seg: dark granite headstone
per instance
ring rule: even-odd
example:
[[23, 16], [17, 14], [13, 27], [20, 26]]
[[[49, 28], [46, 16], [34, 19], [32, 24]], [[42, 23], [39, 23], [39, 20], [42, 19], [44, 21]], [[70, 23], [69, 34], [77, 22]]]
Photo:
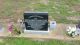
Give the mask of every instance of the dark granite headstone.
[[30, 12], [28, 13], [24, 13], [24, 23], [27, 31], [28, 30], [41, 31], [48, 31], [48, 13], [44, 12], [40, 13], [42, 12]]

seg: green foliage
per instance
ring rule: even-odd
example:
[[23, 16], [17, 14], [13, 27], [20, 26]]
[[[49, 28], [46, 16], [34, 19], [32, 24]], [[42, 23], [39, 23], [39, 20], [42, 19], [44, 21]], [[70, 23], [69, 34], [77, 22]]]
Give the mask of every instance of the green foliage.
[[48, 8], [49, 10], [48, 5], [43, 4], [39, 3], [38, 4], [34, 4], [33, 7], [34, 7], [34, 11], [38, 11], [41, 12], [39, 11], [44, 12], [48, 12]]
[[13, 38], [11, 37], [9, 38], [5, 38], [3, 43], [1, 44], [7, 45], [5, 44], [10, 45], [79, 45], [80, 43], [80, 41], [69, 41], [57, 40], [46, 40], [42, 41], [36, 40], [36, 41], [31, 39], [25, 38], [15, 38], [17, 37]]
[[21, 31], [15, 26], [13, 26], [13, 32], [11, 32], [15, 35], [16, 34], [17, 35], [21, 34]]

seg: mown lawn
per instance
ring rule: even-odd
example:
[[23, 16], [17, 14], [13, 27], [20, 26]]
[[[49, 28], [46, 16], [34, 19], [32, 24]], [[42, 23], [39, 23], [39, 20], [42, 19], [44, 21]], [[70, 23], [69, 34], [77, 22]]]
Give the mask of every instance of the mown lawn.
[[0, 43], [0, 45], [80, 45], [80, 41], [67, 41], [57, 40], [51, 39], [53, 40], [49, 39], [51, 40], [46, 39], [48, 40], [42, 40], [44, 41], [37, 40], [26, 38], [10, 38], [12, 37], [3, 39], [3, 41], [4, 42]]
[[[77, 11], [75, 8], [72, 8], [77, 5], [77, 7], [79, 7], [80, 8], [79, 4], [80, 4], [80, 0], [49, 0], [49, 13], [58, 23], [78, 23], [78, 21], [70, 20], [67, 19], [67, 17], [69, 17], [69, 16], [80, 16], [80, 11]], [[78, 9], [78, 8], [77, 9]]]
[[[80, 5], [78, 4], [80, 4], [80, 0], [43, 0], [45, 1], [41, 0], [0, 0], [1, 4], [0, 2], [1, 6], [0, 4], [0, 16], [1, 18], [5, 17], [9, 17], [14, 18], [14, 20], [18, 18], [22, 18], [23, 14], [23, 12], [28, 11], [33, 11], [38, 12], [36, 11], [41, 12], [49, 12], [49, 15], [53, 17], [53, 19], [57, 21], [57, 23], [76, 23], [79, 21], [69, 20], [68, 21], [67, 17], [72, 16], [80, 16], [80, 11], [76, 11], [79, 9], [75, 10], [75, 8], [72, 8], [76, 5], [78, 5], [80, 9]], [[48, 3], [45, 3], [46, 2]], [[17, 17], [17, 15], [18, 15], [18, 16]]]
[[[72, 10], [72, 7], [75, 5], [79, 5], [80, 4], [80, 0], [46, 0], [43, 2], [40, 2], [43, 0], [0, 0], [0, 18], [4, 19], [2, 18], [7, 17], [9, 17], [15, 19], [13, 20], [17, 20], [17, 18], [22, 18], [24, 10], [25, 11], [33, 11], [38, 12], [36, 11], [41, 12], [49, 12], [49, 16], [52, 16], [55, 21], [56, 19], [57, 23], [76, 23], [79, 21], [69, 20], [65, 17], [74, 16], [80, 16], [80, 12], [75, 10]], [[68, 41], [54, 40], [40, 41], [34, 41], [29, 39], [23, 38], [5, 38], [7, 39], [3, 39], [3, 43], [0, 43], [0, 45], [80, 45], [80, 41]], [[46, 1], [47, 2], [49, 2], [45, 4], [44, 2]]]

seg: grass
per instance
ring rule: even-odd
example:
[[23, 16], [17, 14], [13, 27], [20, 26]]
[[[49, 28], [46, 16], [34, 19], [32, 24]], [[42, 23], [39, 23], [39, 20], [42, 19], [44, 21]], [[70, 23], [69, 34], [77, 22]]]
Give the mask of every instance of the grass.
[[[72, 8], [75, 4], [76, 5], [80, 4], [80, 0], [48, 0], [49, 2], [50, 3], [46, 4], [39, 2], [43, 0], [41, 0], [0, 0], [0, 16], [3, 20], [4, 15], [6, 17], [11, 17], [15, 19], [15, 21], [18, 17], [19, 18], [23, 16], [23, 12], [26, 11], [33, 11], [37, 12], [35, 11], [44, 12], [49, 12], [49, 16], [52, 16], [55, 21], [56, 19], [57, 23], [76, 23], [79, 21], [69, 20], [68, 21], [67, 17], [72, 16], [80, 16], [80, 12], [75, 11], [77, 10], [73, 11]], [[29, 39], [21, 38], [8, 38], [4, 39], [4, 42], [2, 43], [0, 43], [0, 45], [79, 45], [80, 43], [80, 41], [68, 41], [54, 40], [42, 41], [44, 42], [38, 41], [33, 41]]]
[[57, 40], [47, 40], [41, 41], [37, 40], [35, 41], [31, 39], [27, 38], [13, 38], [9, 37], [11, 38], [5, 38], [3, 43], [0, 43], [0, 45], [79, 45], [80, 43], [80, 41], [69, 41]]
[[[67, 18], [67, 17], [72, 16], [80, 16], [80, 12], [75, 11], [75, 9], [73, 12], [72, 8], [75, 4], [76, 5], [80, 4], [80, 0], [45, 0], [47, 1], [48, 1], [48, 4], [44, 4], [45, 1], [43, 3], [39, 1], [43, 1], [41, 0], [6, 0], [8, 1], [4, 0], [0, 0], [2, 3], [1, 4], [3, 5], [0, 5], [1, 9], [0, 7], [0, 17], [5, 16], [15, 18], [13, 19], [19, 18], [23, 16], [23, 12], [26, 11], [33, 11], [38, 12], [36, 11], [41, 12], [49, 12], [49, 15], [53, 17], [53, 19], [54, 19], [59, 23], [76, 23], [79, 21], [69, 20]], [[18, 17], [15, 15], [20, 15]]]
[[75, 11], [77, 10], [72, 10], [72, 8], [75, 4], [76, 5], [80, 4], [80, 1], [78, 0], [50, 0], [49, 5], [50, 9], [49, 7], [49, 13], [52, 17], [53, 16], [54, 19], [59, 23], [78, 23], [78, 21], [70, 20], [67, 19], [67, 17], [72, 16], [80, 16], [80, 12]]

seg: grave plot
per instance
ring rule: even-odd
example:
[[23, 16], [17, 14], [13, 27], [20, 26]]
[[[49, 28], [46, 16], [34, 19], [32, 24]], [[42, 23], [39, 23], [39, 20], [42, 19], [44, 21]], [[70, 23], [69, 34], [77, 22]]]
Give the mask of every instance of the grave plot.
[[38, 31], [43, 32], [48, 32], [49, 31], [48, 28], [48, 13], [46, 12], [25, 12], [24, 15], [24, 20], [25, 28], [26, 28], [24, 32], [27, 31], [37, 31], [40, 32]]

